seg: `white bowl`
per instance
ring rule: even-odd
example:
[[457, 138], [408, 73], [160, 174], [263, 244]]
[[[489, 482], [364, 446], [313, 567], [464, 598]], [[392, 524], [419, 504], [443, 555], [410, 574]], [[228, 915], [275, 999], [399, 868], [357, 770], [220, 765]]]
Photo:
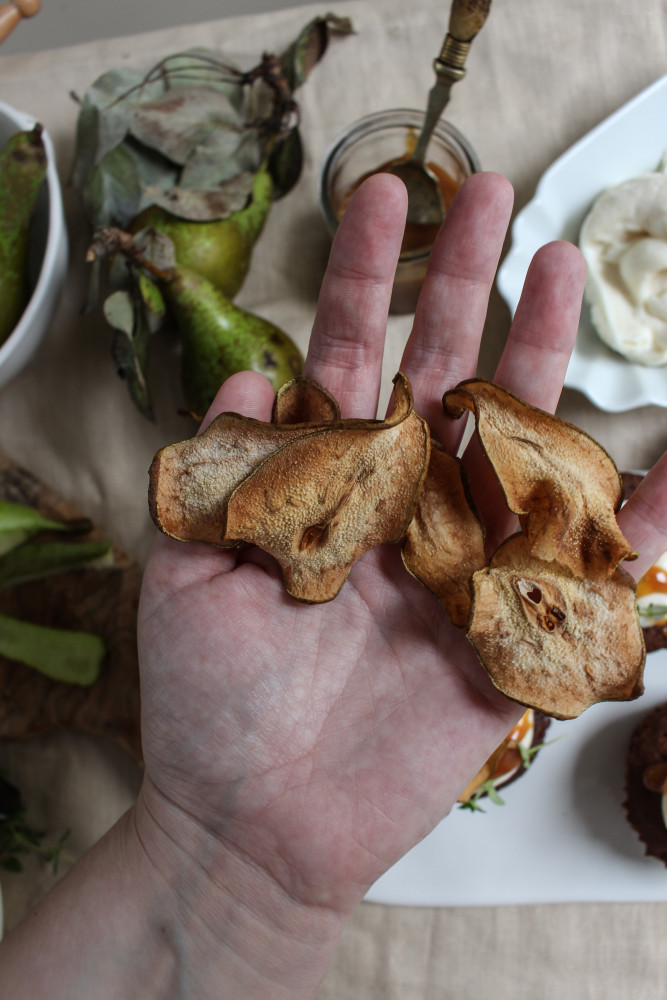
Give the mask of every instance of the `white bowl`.
[[[52, 143], [45, 129], [43, 139], [47, 155], [47, 169], [46, 182], [39, 194], [33, 225], [29, 258], [32, 294], [19, 322], [0, 348], [0, 386], [7, 384], [27, 363], [39, 345], [52, 319], [66, 275], [68, 256], [68, 245], [61, 190]], [[32, 128], [37, 121], [33, 117], [0, 102], [0, 147], [4, 146], [11, 135], [18, 131]]]
[[[512, 228], [512, 245], [498, 273], [498, 287], [513, 314], [516, 308], [530, 260], [537, 249], [551, 240], [563, 239], [578, 243], [580, 227], [594, 200], [603, 190], [644, 172], [656, 170], [667, 148], [667, 78], [666, 74], [609, 116], [558, 158], [547, 170], [538, 183], [533, 199], [517, 215]], [[576, 343], [565, 378], [565, 385], [583, 392], [600, 409], [610, 412], [620, 412], [647, 405], [667, 406], [667, 366], [651, 367], [632, 363], [606, 346], [594, 330], [588, 306], [584, 304]]]

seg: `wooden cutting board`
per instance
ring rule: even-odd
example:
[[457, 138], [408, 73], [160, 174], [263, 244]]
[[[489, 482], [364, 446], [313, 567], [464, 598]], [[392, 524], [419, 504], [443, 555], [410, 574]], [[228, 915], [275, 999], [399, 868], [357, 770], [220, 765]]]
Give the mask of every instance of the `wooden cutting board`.
[[[0, 612], [40, 624], [93, 632], [103, 637], [108, 651], [99, 680], [92, 687], [84, 688], [50, 680], [35, 670], [0, 656], [0, 739], [15, 740], [50, 731], [72, 729], [112, 739], [141, 762], [139, 681], [136, 636], [136, 622], [141, 572], [125, 553], [114, 547], [114, 565], [107, 568], [70, 571], [20, 585], [0, 593]], [[76, 518], [84, 515], [31, 474], [0, 452], [0, 498], [33, 506], [46, 515], [59, 518]], [[89, 538], [109, 538], [102, 530], [94, 529]]]

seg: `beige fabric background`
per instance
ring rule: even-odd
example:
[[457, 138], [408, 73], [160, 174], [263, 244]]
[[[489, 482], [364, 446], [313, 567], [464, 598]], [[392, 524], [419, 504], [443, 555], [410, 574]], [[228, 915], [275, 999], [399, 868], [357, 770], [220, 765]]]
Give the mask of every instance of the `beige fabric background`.
[[[316, 206], [316, 173], [326, 147], [339, 129], [364, 113], [396, 106], [422, 107], [433, 78], [431, 64], [447, 27], [448, 5], [429, 0], [352, 0], [169, 30], [49, 52], [0, 59], [0, 98], [37, 116], [53, 135], [64, 184], [70, 167], [77, 108], [69, 92], [80, 93], [106, 68], [129, 61], [147, 67], [161, 56], [193, 44], [216, 46], [244, 67], [253, 66], [264, 49], [280, 49], [310, 16], [332, 10], [352, 17], [358, 34], [335, 43], [300, 94], [307, 162], [297, 189], [273, 210], [239, 301], [276, 321], [306, 346], [330, 242]], [[363, 905], [349, 924], [319, 995], [319, 1000], [474, 998], [525, 1000], [562, 997], [649, 1000], [666, 995], [667, 881], [664, 904], [588, 905], [423, 909]], [[495, 0], [489, 21], [471, 49], [467, 77], [455, 90], [448, 117], [469, 136], [485, 168], [502, 171], [515, 183], [518, 210], [530, 199], [541, 174], [558, 155], [619, 106], [667, 71], [667, 2], [663, 0]], [[28, 369], [0, 393], [0, 446], [99, 522], [139, 563], [145, 560], [153, 534], [146, 507], [147, 468], [156, 448], [189, 432], [175, 412], [179, 392], [176, 368], [154, 369], [158, 421], [152, 426], [136, 415], [109, 359], [110, 333], [99, 315], [81, 317], [88, 232], [71, 189], [64, 187], [71, 246], [71, 267], [59, 312], [40, 351]], [[71, 826], [70, 850], [75, 856], [93, 842], [131, 802], [140, 780], [133, 765], [114, 748], [68, 734], [0, 748], [0, 764], [21, 782], [35, 823], [56, 830]], [[667, 446], [667, 411], [655, 406], [616, 416], [599, 412], [577, 392], [565, 390], [559, 412], [592, 433], [623, 467], [647, 467]], [[9, 924], [16, 922], [47, 887], [50, 877], [37, 865], [21, 876], [0, 875]], [[491, 375], [509, 326], [508, 310], [494, 293], [484, 340], [481, 373]], [[389, 324], [385, 395], [410, 326], [410, 317], [392, 317]]]

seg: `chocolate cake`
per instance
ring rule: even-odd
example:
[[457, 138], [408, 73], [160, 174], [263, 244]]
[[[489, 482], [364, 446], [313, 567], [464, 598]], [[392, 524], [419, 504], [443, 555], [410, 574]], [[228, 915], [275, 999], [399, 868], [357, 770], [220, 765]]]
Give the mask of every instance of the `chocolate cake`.
[[667, 865], [667, 828], [662, 810], [662, 786], [667, 790], [667, 702], [652, 710], [638, 725], [632, 735], [626, 765], [624, 806], [630, 825], [634, 828], [645, 847], [645, 854], [657, 858]]

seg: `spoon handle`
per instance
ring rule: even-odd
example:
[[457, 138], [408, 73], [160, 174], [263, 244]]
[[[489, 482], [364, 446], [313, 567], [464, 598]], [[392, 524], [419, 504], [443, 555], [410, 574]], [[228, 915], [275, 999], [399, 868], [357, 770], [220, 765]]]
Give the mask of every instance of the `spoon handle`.
[[491, 0], [453, 0], [450, 15], [448, 30], [439, 55], [434, 61], [436, 81], [429, 94], [424, 124], [412, 157], [423, 163], [432, 133], [449, 100], [451, 86], [465, 75], [465, 64], [472, 40], [485, 23], [491, 4]]

